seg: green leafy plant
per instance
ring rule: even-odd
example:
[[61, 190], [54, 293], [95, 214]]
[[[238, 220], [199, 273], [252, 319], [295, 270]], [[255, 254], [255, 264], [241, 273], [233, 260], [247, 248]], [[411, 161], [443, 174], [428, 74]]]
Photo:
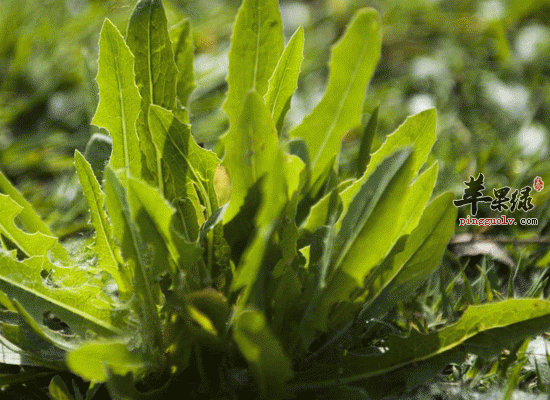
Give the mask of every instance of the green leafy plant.
[[[176, 386], [193, 396], [237, 398], [247, 396], [282, 398], [305, 392], [381, 396], [412, 389], [438, 372], [443, 366], [481, 348], [493, 353], [541, 331], [550, 321], [550, 302], [536, 299], [517, 299], [469, 307], [455, 323], [427, 333], [388, 334], [380, 322], [391, 317], [396, 306], [409, 300], [438, 267], [455, 223], [456, 211], [449, 192], [430, 199], [439, 170], [436, 163], [424, 167], [435, 139], [436, 113], [432, 109], [410, 117], [372, 154], [370, 148], [376, 127], [376, 114], [365, 124], [354, 179], [342, 180], [338, 175], [340, 143], [346, 132], [361, 126], [364, 93], [379, 58], [381, 42], [379, 15], [372, 9], [359, 10], [332, 51], [326, 95], [303, 122], [286, 133], [282, 125], [298, 81], [305, 37], [299, 28], [285, 47], [277, 1], [243, 0], [235, 22], [229, 56], [228, 94], [223, 107], [229, 118], [231, 128], [221, 140], [218, 154], [196, 144], [189, 121], [188, 98], [194, 87], [189, 23], [185, 20], [169, 30], [161, 0], [142, 0], [136, 5], [124, 37], [108, 19], [101, 30], [98, 79], [100, 101], [92, 124], [107, 130], [111, 139], [97, 135], [85, 155], [75, 152], [75, 165], [96, 234], [62, 244], [7, 179], [0, 174], [0, 239], [0, 324], [3, 340], [38, 366], [73, 373], [90, 382], [89, 399], [105, 381], [112, 398], [151, 399]], [[52, 398], [69, 398], [71, 394], [62, 379], [54, 376], [49, 387]], [[0, 376], [0, 383], [9, 384], [45, 373], [39, 369], [31, 373]], [[94, 148], [112, 140], [112, 153], [105, 167]]]

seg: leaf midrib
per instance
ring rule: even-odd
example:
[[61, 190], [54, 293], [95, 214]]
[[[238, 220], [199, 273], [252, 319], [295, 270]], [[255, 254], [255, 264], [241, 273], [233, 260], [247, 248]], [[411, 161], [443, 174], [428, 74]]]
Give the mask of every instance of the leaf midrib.
[[[30, 287], [23, 284], [17, 282], [9, 278], [4, 275], [0, 275], [0, 280], [5, 282], [9, 285], [16, 287], [25, 292], [31, 293], [35, 296], [40, 298], [54, 305], [80, 317], [94, 324], [112, 332], [118, 334], [123, 332], [119, 329], [104, 321], [99, 319], [59, 301], [54, 299], [49, 296], [36, 291]], [[44, 257], [42, 256], [36, 256], [39, 257]]]
[[121, 108], [121, 119], [123, 139], [124, 161], [126, 174], [128, 177], [130, 168], [129, 164], [128, 145], [126, 119], [126, 114], [124, 98], [123, 91], [121, 85], [120, 66], [118, 57], [118, 53], [115, 49], [114, 42], [113, 40], [109, 40], [109, 45], [111, 46], [111, 50], [115, 64], [117, 84], [118, 88], [120, 108]]
[[[368, 47], [369, 41], [365, 40], [363, 42], [362, 51], [361, 49], [359, 60], [354, 67], [351, 77], [345, 91], [345, 95], [341, 97], [338, 103], [337, 112], [326, 134], [312, 163], [314, 167], [330, 138], [335, 127], [340, 118], [340, 116], [347, 98], [352, 87], [352, 82], [354, 82], [362, 61], [363, 60]], [[327, 90], [328, 93], [328, 87]]]
[[[273, 118], [273, 116], [277, 103], [279, 96], [282, 91], [283, 82], [284, 82], [287, 74], [288, 68], [289, 70], [288, 66], [292, 58], [291, 55], [293, 54], [296, 44], [293, 40], [292, 45], [291, 49], [290, 47], [288, 52], [289, 56], [286, 58], [284, 68], [283, 68], [281, 80], [280, 80], [275, 92], [276, 94], [275, 98], [273, 100], [273, 104], [270, 111], [271, 114]], [[277, 70], [277, 67], [274, 69]]]

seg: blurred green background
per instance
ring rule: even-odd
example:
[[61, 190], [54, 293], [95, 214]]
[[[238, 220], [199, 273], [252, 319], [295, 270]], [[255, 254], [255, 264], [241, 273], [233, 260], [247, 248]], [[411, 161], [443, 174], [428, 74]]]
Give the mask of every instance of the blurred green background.
[[[453, 190], [459, 198], [469, 176], [484, 172], [487, 192], [506, 185], [515, 188], [532, 185], [534, 177], [540, 175], [548, 186], [534, 197], [535, 208], [528, 216], [541, 218], [538, 228], [491, 227], [491, 234], [544, 235], [549, 230], [548, 215], [550, 95], [550, 0], [410, 0], [406, 1], [316, 0], [280, 2], [287, 39], [299, 25], [304, 26], [306, 33], [305, 59], [298, 92], [294, 98], [286, 122], [288, 126], [296, 125], [321, 97], [327, 77], [327, 64], [330, 46], [339, 36], [356, 9], [366, 6], [375, 7], [382, 15], [384, 36], [381, 59], [367, 94], [366, 117], [379, 105], [379, 126], [373, 149], [408, 116], [430, 107], [438, 109], [438, 138], [433, 157], [441, 163], [437, 190]], [[126, 0], [0, 0], [0, 167], [33, 202], [58, 234], [68, 233], [86, 223], [73, 171], [72, 155], [75, 148], [83, 150], [95, 128], [89, 125], [98, 100], [95, 82], [98, 32], [105, 17], [112, 19], [122, 31], [135, 2]], [[196, 49], [195, 71], [198, 85], [191, 102], [193, 133], [199, 142], [210, 147], [227, 128], [227, 120], [220, 107], [226, 91], [225, 80], [231, 25], [240, 1], [193, 1], [165, 1], [169, 23], [175, 23], [185, 16], [191, 18]], [[342, 174], [351, 173], [346, 167], [358, 150], [358, 130], [346, 136], [342, 150]], [[492, 216], [489, 207], [482, 207], [480, 216]], [[465, 206], [460, 211], [462, 217], [469, 212]]]
[[[432, 106], [438, 109], [438, 138], [429, 162], [439, 160], [440, 172], [436, 192], [451, 190], [460, 198], [470, 175], [485, 174], [485, 194], [493, 195], [491, 190], [509, 185], [513, 190], [532, 185], [534, 177], [541, 176], [546, 185], [540, 193], [532, 192], [534, 208], [531, 212], [505, 213], [510, 217], [538, 217], [538, 226], [457, 227], [457, 233], [480, 233], [490, 236], [503, 236], [517, 241], [549, 237], [550, 227], [550, 0], [416, 0], [398, 1], [337, 0], [285, 1], [280, 2], [286, 39], [301, 25], [305, 30], [305, 57], [299, 86], [286, 120], [287, 127], [296, 125], [321, 99], [327, 78], [330, 49], [357, 8], [371, 6], [380, 12], [383, 22], [382, 56], [367, 93], [365, 120], [379, 106], [379, 127], [373, 145], [374, 149], [409, 116]], [[95, 78], [97, 71], [97, 38], [105, 16], [111, 19], [123, 33], [135, 0], [0, 0], [0, 167], [47, 220], [56, 234], [64, 237], [89, 227], [85, 203], [74, 172], [72, 156], [75, 148], [83, 152], [90, 136], [98, 130], [89, 124], [98, 102]], [[550, 295], [549, 244], [491, 244], [494, 251], [461, 257], [459, 252], [448, 251], [440, 273], [434, 275], [415, 302], [400, 309], [402, 328], [429, 331], [444, 323], [466, 304], [474, 304], [504, 297]], [[220, 109], [226, 90], [227, 57], [232, 23], [240, 1], [200, 0], [164, 0], [170, 25], [187, 16], [192, 22], [195, 47], [195, 74], [197, 85], [190, 106], [193, 136], [203, 145], [210, 148], [228, 127], [227, 118]], [[477, 389], [507, 372], [496, 372], [495, 366], [470, 357], [464, 364], [447, 368], [445, 374], [454, 382], [462, 380]], [[351, 163], [358, 151], [360, 127], [344, 137], [340, 171], [344, 176], [352, 174]], [[519, 367], [524, 388], [540, 385], [539, 367], [531, 362]], [[478, 217], [497, 216], [487, 205], [481, 205]], [[461, 207], [459, 218], [470, 213], [469, 207]], [[545, 364], [550, 388], [550, 364]]]

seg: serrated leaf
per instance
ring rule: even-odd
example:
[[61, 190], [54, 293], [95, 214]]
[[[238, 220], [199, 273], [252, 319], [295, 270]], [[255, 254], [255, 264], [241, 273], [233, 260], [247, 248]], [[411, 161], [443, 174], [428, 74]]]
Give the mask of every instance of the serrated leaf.
[[173, 201], [180, 198], [188, 197], [193, 200], [196, 209], [200, 209], [195, 187], [197, 187], [201, 197], [205, 203], [208, 217], [217, 209], [217, 197], [213, 184], [215, 171], [220, 162], [214, 153], [198, 146], [191, 134], [189, 125], [183, 124], [170, 111], [152, 104], [149, 109], [149, 118], [153, 142], [162, 160], [162, 170], [163, 178], [165, 182], [164, 193], [168, 200]]
[[178, 73], [172, 49], [172, 44], [168, 33], [166, 16], [161, 0], [141, 0], [136, 5], [130, 18], [126, 38], [127, 43], [135, 58], [135, 73], [136, 81], [141, 97], [141, 111], [138, 118], [136, 127], [140, 142], [141, 149], [146, 160], [148, 168], [157, 185], [162, 186], [161, 174], [158, 170], [161, 156], [155, 149], [148, 121], [148, 110], [150, 104], [155, 104], [174, 111], [176, 107], [176, 83]]
[[406, 301], [414, 294], [416, 290], [434, 271], [440, 264], [442, 255], [453, 232], [457, 211], [452, 203], [453, 193], [444, 193], [432, 201], [425, 210], [417, 226], [410, 234], [403, 251], [394, 257], [388, 269], [384, 271], [377, 271], [368, 285], [367, 302], [363, 309], [362, 318], [380, 318], [400, 301]]
[[108, 273], [113, 277], [121, 294], [124, 297], [132, 291], [131, 282], [131, 278], [125, 270], [119, 254], [119, 249], [114, 242], [112, 234], [111, 226], [104, 208], [104, 195], [90, 165], [79, 151], [75, 150], [75, 165], [84, 194], [87, 200], [91, 215], [93, 225], [96, 231], [96, 239], [94, 248], [99, 258], [99, 268]]
[[130, 18], [126, 38], [127, 43], [135, 58], [135, 70], [136, 82], [139, 89], [145, 111], [147, 111], [149, 104], [155, 104], [172, 110], [175, 106], [176, 92], [176, 81], [177, 69], [172, 48], [172, 44], [168, 33], [166, 16], [161, 0], [141, 0], [136, 5]]
[[13, 301], [19, 302], [35, 321], [42, 324], [46, 313], [51, 312], [66, 322], [75, 334], [85, 337], [87, 329], [105, 336], [121, 333], [122, 328], [113, 325], [114, 318], [112, 314], [114, 307], [109, 298], [102, 292], [102, 282], [85, 271], [67, 267], [62, 267], [53, 264], [44, 256], [34, 256], [22, 261], [14, 260], [4, 252], [0, 250], [0, 289]]
[[414, 146], [414, 162], [413, 171], [415, 176], [425, 162], [435, 141], [436, 135], [436, 119], [437, 115], [436, 110], [432, 108], [421, 112], [415, 115], [408, 117], [403, 124], [398, 127], [393, 133], [387, 136], [385, 141], [375, 153], [373, 153], [365, 175], [368, 175], [370, 170], [374, 169], [378, 165], [390, 154], [402, 147], [412, 145]]
[[377, 12], [373, 9], [361, 9], [354, 17], [348, 26], [344, 35], [337, 44], [333, 47], [330, 64], [330, 76], [325, 94], [320, 102], [310, 114], [304, 118], [303, 122], [290, 132], [290, 136], [304, 138], [307, 143], [312, 163], [312, 181], [316, 181], [334, 155], [338, 154], [342, 137], [350, 129], [359, 125], [365, 91], [379, 58], [381, 45], [380, 18]]
[[8, 196], [22, 208], [17, 216], [28, 232], [39, 232], [48, 236], [53, 236], [53, 234], [45, 222], [44, 223], [38, 214], [31, 205], [11, 183], [4, 174], [0, 170], [0, 192]]
[[182, 106], [187, 107], [189, 97], [195, 87], [194, 75], [193, 54], [194, 49], [191, 29], [189, 20], [185, 19], [170, 29], [170, 37], [173, 44], [172, 46], [176, 64], [178, 70], [176, 91], [178, 100]]
[[141, 106], [141, 98], [135, 82], [134, 67], [134, 57], [117, 28], [107, 19], [104, 23], [101, 31], [99, 45], [99, 63], [97, 79], [100, 90], [100, 99], [97, 110], [92, 121], [94, 125], [107, 129], [113, 139], [113, 148], [109, 164], [115, 169], [127, 168], [129, 173], [135, 176], [141, 176], [141, 155], [138, 137], [136, 131], [136, 122]]
[[500, 302], [475, 306], [470, 306], [456, 323], [426, 336], [413, 330], [408, 338], [392, 337], [387, 344], [389, 350], [382, 354], [371, 356], [361, 356], [348, 353], [342, 356], [340, 360], [331, 365], [317, 365], [308, 370], [297, 374], [294, 380], [288, 386], [295, 390], [300, 390], [325, 387], [329, 385], [365, 381], [361, 385], [367, 389], [375, 382], [367, 379], [376, 377], [378, 384], [383, 377], [385, 383], [393, 382], [393, 385], [409, 389], [423, 382], [416, 380], [407, 382], [415, 372], [427, 367], [430, 373], [423, 379], [428, 379], [430, 374], [435, 374], [450, 361], [463, 359], [468, 352], [490, 355], [498, 354], [502, 349], [542, 331], [550, 324], [550, 301], [536, 299], [511, 299]]
[[112, 371], [121, 374], [125, 374], [131, 372], [137, 375], [141, 375], [150, 366], [141, 354], [129, 351], [125, 343], [116, 341], [110, 342], [93, 342], [87, 343], [72, 351], [67, 354], [67, 364], [72, 372], [89, 381], [98, 382], [105, 382], [108, 377], [108, 368]]
[[229, 117], [230, 125], [235, 125], [242, 112], [245, 98], [250, 90], [254, 90], [262, 97], [268, 88], [268, 80], [272, 75], [284, 47], [284, 40], [281, 17], [277, 0], [244, 0], [239, 8], [234, 24], [229, 55], [228, 92], [223, 108]]
[[[187, 242], [175, 231], [174, 224], [176, 217], [176, 211], [166, 200], [158, 190], [137, 179], [130, 178], [128, 181], [131, 204], [134, 216], [144, 212], [148, 215], [148, 223], [154, 225], [147, 231], [156, 230], [160, 236], [166, 249], [175, 266], [179, 266], [183, 268], [194, 263], [200, 255], [199, 250], [196, 244]], [[174, 275], [177, 270], [170, 270], [165, 262], [163, 270], [156, 272], [153, 277], [158, 276], [164, 271], [168, 271]], [[157, 253], [161, 249], [155, 249]]]
[[8, 195], [0, 194], [0, 208], [2, 211], [0, 214], [0, 233], [8, 239], [24, 253], [28, 256], [47, 256], [51, 250], [54, 256], [60, 257], [60, 261], [68, 262], [68, 257], [67, 252], [58, 241], [56, 237], [47, 235], [39, 231], [34, 231], [34, 233], [29, 233], [22, 230], [15, 224], [15, 220], [25, 208], [19, 204]]
[[438, 166], [436, 162], [428, 168], [412, 182], [404, 195], [405, 197], [403, 208], [401, 214], [396, 219], [396, 224], [401, 230], [402, 235], [411, 233], [411, 232], [418, 224], [421, 217], [434, 189], [438, 173]]
[[[113, 230], [122, 250], [125, 259], [129, 264], [129, 269], [132, 274], [136, 300], [135, 304], [142, 320], [141, 332], [144, 338], [145, 353], [152, 358], [161, 347], [162, 340], [159, 317], [157, 313], [155, 298], [155, 291], [152, 284], [152, 278], [149, 270], [150, 266], [146, 241], [132, 215], [127, 197], [128, 195], [114, 171], [108, 167], [105, 171], [105, 188], [107, 209], [113, 225]], [[142, 233], [147, 236], [147, 231]]]
[[[381, 146], [371, 157], [366, 170], [362, 177], [351, 184], [346, 186], [342, 183], [339, 191], [342, 201], [344, 215], [350, 203], [362, 186], [382, 161], [392, 153], [407, 146], [412, 145], [414, 157], [413, 176], [417, 174], [427, 157], [435, 141], [436, 113], [434, 109], [428, 110], [407, 118], [403, 124], [395, 131], [390, 135], [388, 135], [385, 141]], [[323, 222], [323, 216], [327, 216], [329, 196], [327, 194], [311, 208], [310, 214], [301, 226], [302, 229], [312, 232], [320, 226]], [[341, 221], [339, 221], [336, 227], [340, 226]]]
[[407, 146], [413, 146], [414, 150], [414, 163], [412, 168], [413, 176], [416, 176], [421, 167], [425, 162], [436, 138], [436, 113], [435, 109], [430, 109], [419, 113], [406, 119], [404, 123], [397, 128], [393, 133], [387, 136], [385, 141], [376, 152], [372, 154], [366, 170], [363, 176], [341, 193], [343, 204], [345, 209], [360, 187], [368, 178], [377, 166], [386, 158], [397, 150]]
[[303, 59], [304, 37], [303, 27], [300, 27], [293, 35], [289, 41], [278, 62], [273, 73], [268, 82], [268, 88], [264, 98], [267, 106], [270, 111], [279, 133], [280, 134], [286, 113], [290, 106], [290, 100], [296, 89], [301, 66]]
[[284, 353], [283, 349], [280, 343], [267, 326], [266, 320], [263, 314], [255, 310], [246, 310], [237, 315], [234, 322], [233, 336], [242, 354], [249, 364], [252, 372], [261, 391], [265, 395], [269, 390], [271, 394], [276, 391], [281, 390], [284, 383], [290, 379], [293, 375], [290, 361]]

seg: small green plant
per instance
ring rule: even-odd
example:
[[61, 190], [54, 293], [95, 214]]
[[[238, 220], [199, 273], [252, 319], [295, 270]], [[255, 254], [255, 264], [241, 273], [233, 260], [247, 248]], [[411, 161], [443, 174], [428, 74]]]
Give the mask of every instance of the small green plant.
[[[359, 10], [332, 51], [329, 82], [324, 97], [302, 123], [287, 132], [283, 123], [301, 69], [304, 38], [299, 28], [285, 47], [277, 1], [243, 0], [235, 22], [229, 59], [228, 92], [224, 107], [231, 127], [220, 143], [222, 158], [196, 144], [189, 123], [188, 97], [194, 88], [192, 63], [193, 51], [188, 20], [168, 29], [161, 0], [138, 1], [124, 37], [108, 19], [101, 30], [98, 80], [100, 101], [92, 124], [109, 131], [113, 149], [106, 167], [94, 147], [109, 141], [93, 140], [85, 156], [76, 151], [75, 165], [95, 229], [95, 236], [61, 244], [17, 190], [0, 174], [0, 239], [0, 324], [3, 339], [35, 364], [56, 371], [68, 370], [93, 383], [89, 398], [104, 381], [114, 399], [154, 399], [168, 389], [206, 398], [291, 397], [305, 392], [343, 396], [383, 396], [408, 390], [424, 382], [446, 365], [480, 348], [492, 353], [540, 331], [550, 323], [550, 302], [534, 299], [518, 299], [469, 307], [457, 322], [424, 335], [412, 330], [408, 336], [389, 335], [380, 323], [400, 303], [408, 301], [438, 267], [457, 217], [450, 192], [429, 200], [439, 171], [436, 163], [424, 167], [435, 139], [436, 115], [432, 109], [408, 118], [372, 155], [370, 149], [376, 126], [375, 115], [364, 127], [355, 179], [343, 180], [338, 175], [340, 141], [347, 132], [360, 126], [365, 90], [379, 58], [381, 42], [379, 15], [372, 9]], [[58, 399], [72, 396], [58, 375], [51, 380], [50, 395]], [[0, 376], [0, 384], [25, 381], [44, 371]]]

